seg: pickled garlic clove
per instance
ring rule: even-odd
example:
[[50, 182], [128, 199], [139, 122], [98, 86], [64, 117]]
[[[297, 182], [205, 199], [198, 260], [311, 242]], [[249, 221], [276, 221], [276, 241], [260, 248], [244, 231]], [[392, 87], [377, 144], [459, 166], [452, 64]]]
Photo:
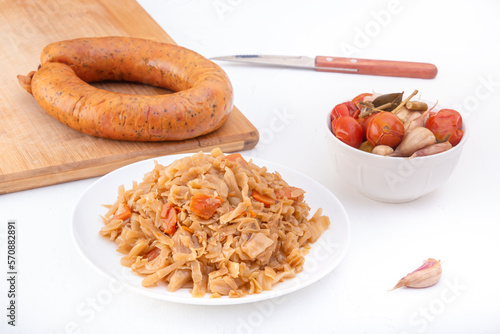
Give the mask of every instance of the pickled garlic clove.
[[393, 153], [388, 156], [401, 157], [408, 157], [417, 151], [423, 148], [431, 145], [436, 143], [436, 139], [433, 133], [428, 129], [424, 127], [417, 127], [406, 133], [401, 142], [397, 147]]
[[389, 146], [385, 145], [378, 145], [373, 148], [372, 153], [379, 155], [386, 156], [394, 152], [393, 148]]
[[452, 144], [448, 141], [446, 141], [446, 142], [434, 144], [421, 149], [417, 151], [410, 156], [410, 158], [420, 157], [427, 156], [435, 154], [444, 152], [452, 148]]
[[419, 117], [420, 116], [420, 112], [417, 112], [411, 111], [405, 107], [402, 107], [398, 113], [397, 112], [397, 116], [406, 124], [406, 122], [412, 118], [415, 113], [417, 113]]
[[397, 289], [401, 287], [416, 288], [424, 288], [432, 286], [439, 282], [441, 277], [442, 271], [440, 260], [436, 260], [432, 258], [430, 258], [425, 261], [423, 265], [418, 268], [401, 279], [390, 291]]
[[405, 129], [405, 132], [409, 132], [417, 127], [425, 127], [425, 124], [429, 116], [429, 110], [426, 111], [422, 113], [418, 112], [413, 112], [413, 113], [404, 125]]

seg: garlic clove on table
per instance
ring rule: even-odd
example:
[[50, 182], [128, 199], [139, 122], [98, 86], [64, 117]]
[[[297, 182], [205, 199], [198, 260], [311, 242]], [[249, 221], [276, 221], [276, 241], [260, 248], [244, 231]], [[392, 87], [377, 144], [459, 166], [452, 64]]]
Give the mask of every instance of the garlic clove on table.
[[397, 289], [401, 287], [416, 288], [424, 288], [429, 287], [438, 283], [441, 277], [442, 271], [440, 260], [436, 260], [432, 258], [430, 258], [425, 261], [423, 265], [418, 268], [401, 279], [390, 291]]

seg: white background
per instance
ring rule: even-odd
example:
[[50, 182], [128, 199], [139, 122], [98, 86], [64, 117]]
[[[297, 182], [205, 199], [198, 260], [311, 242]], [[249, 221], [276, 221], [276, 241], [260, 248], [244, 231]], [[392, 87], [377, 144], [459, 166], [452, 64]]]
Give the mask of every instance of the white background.
[[[494, 333], [500, 332], [500, 288], [499, 281], [500, 247], [498, 129], [500, 110], [500, 19], [500, 1], [396, 1], [271, 1], [257, 0], [166, 1], [140, 0], [139, 2], [176, 42], [207, 57], [235, 54], [261, 54], [320, 55], [430, 62], [437, 65], [439, 73], [436, 79], [428, 80], [338, 74], [299, 70], [265, 68], [219, 63], [227, 72], [234, 87], [236, 105], [260, 131], [261, 139], [257, 147], [245, 154], [287, 165], [314, 178], [331, 190], [344, 205], [352, 223], [352, 239], [347, 255], [333, 272], [315, 284], [278, 300], [232, 306], [193, 306], [160, 301], [130, 292], [96, 272], [78, 253], [70, 234], [71, 211], [78, 197], [95, 179], [85, 180], [0, 196], [0, 268], [6, 268], [6, 225], [8, 219], [16, 219], [18, 229], [18, 310], [16, 327], [7, 326], [7, 288], [5, 274], [0, 274], [0, 327], [1, 333], [133, 333], [137, 332], [200, 333]], [[424, 96], [461, 111], [471, 133], [460, 163], [445, 186], [426, 196], [406, 204], [383, 204], [364, 198], [335, 174], [325, 143], [325, 116], [334, 105], [365, 91], [390, 92], [419, 90]], [[443, 275], [439, 284], [426, 290], [403, 289], [387, 292], [400, 278], [417, 267], [430, 256], [442, 260]]]

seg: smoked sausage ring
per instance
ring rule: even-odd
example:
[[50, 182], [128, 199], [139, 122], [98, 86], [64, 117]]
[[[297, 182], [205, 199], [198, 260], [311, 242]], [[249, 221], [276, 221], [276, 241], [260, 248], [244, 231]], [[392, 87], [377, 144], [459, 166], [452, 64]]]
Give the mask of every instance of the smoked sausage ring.
[[[24, 76], [18, 76], [20, 84], [33, 95], [38, 104], [49, 114], [61, 122], [76, 130], [89, 135], [119, 140], [142, 141], [160, 141], [188, 139], [212, 132], [221, 126], [226, 120], [233, 107], [233, 95], [232, 86], [226, 73], [216, 64], [196, 53], [180, 46], [137, 38], [121, 37], [102, 37], [70, 40], [50, 44], [43, 49], [41, 56], [41, 65], [37, 71]], [[175, 93], [149, 96], [117, 93], [97, 88], [87, 83], [106, 80], [137, 82], [168, 89]]]

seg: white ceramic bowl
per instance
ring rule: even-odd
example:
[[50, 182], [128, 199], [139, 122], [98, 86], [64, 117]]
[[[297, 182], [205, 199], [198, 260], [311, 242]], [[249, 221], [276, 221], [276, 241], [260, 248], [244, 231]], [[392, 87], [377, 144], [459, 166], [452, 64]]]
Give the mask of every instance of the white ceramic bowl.
[[457, 165], [468, 137], [468, 131], [464, 121], [463, 126], [464, 134], [459, 144], [447, 151], [430, 156], [414, 158], [388, 157], [365, 152], [347, 145], [335, 137], [331, 131], [330, 111], [326, 120], [327, 139], [329, 152], [333, 160], [335, 170], [345, 180], [352, 185], [363, 195], [374, 200], [391, 203], [400, 203], [412, 201], [435, 190], [445, 183]]

